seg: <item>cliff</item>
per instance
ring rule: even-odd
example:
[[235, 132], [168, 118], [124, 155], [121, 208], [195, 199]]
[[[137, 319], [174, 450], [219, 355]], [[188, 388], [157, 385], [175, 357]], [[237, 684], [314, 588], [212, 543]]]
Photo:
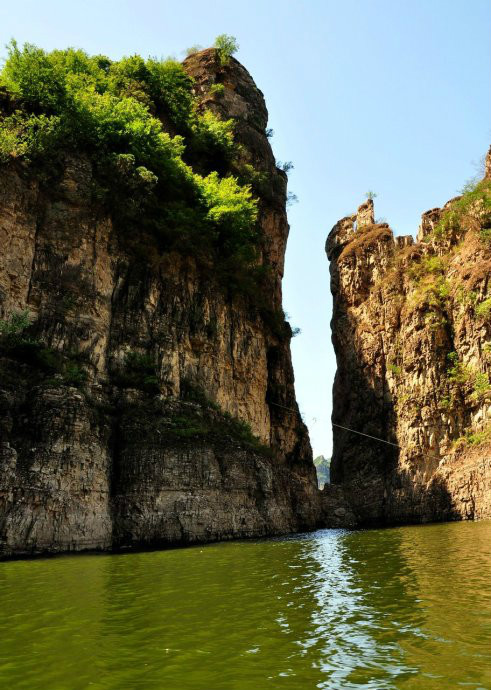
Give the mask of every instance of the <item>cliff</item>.
[[339, 221], [328, 236], [326, 247], [330, 265], [333, 300], [332, 339], [338, 364], [333, 391], [333, 416], [334, 451], [331, 463], [331, 481], [342, 486], [360, 524], [418, 522], [491, 517], [491, 186], [491, 149], [483, 181], [466, 186], [463, 195], [423, 214], [416, 243], [411, 236], [395, 237], [387, 223], [375, 222], [372, 199], [361, 205], [357, 213]]
[[[91, 549], [130, 548], [264, 535], [314, 528], [319, 520], [320, 508], [308, 432], [297, 411], [290, 351], [291, 331], [281, 311], [281, 282], [288, 227], [285, 209], [287, 176], [278, 169], [266, 134], [267, 112], [263, 96], [246, 70], [233, 57], [223, 62], [212, 49], [192, 55], [181, 67], [160, 67], [131, 58], [121, 67], [100, 56], [90, 60], [79, 51], [58, 52], [49, 65], [41, 52], [32, 54], [50, 68], [96, 76], [96, 87], [83, 88], [74, 76], [60, 87], [48, 104], [45, 85], [33, 98], [21, 78], [22, 53], [9, 68], [15, 87], [0, 92], [5, 144], [0, 176], [0, 555], [6, 556]], [[180, 101], [165, 96], [169, 74], [178, 84]], [[178, 107], [188, 99], [190, 121], [182, 124]], [[160, 76], [161, 99], [153, 95], [157, 81], [138, 74]], [[76, 124], [71, 143], [67, 133], [74, 111]], [[161, 165], [154, 150], [168, 156]], [[101, 121], [111, 132], [103, 138]], [[63, 86], [63, 100], [54, 101]], [[76, 138], [86, 126], [83, 142]]]

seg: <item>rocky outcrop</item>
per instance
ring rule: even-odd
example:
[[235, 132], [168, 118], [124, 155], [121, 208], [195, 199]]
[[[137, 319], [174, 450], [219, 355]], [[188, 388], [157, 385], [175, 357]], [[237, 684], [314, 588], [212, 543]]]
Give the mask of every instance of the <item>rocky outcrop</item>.
[[[126, 548], [264, 535], [313, 528], [319, 523], [321, 507], [307, 430], [300, 417], [295, 398], [288, 323], [274, 328], [250, 301], [226, 293], [214, 278], [212, 265], [205, 273], [192, 257], [176, 252], [158, 253], [152, 245], [144, 246], [140, 256], [129, 250], [110, 216], [94, 201], [92, 163], [82, 155], [68, 155], [58, 181], [47, 186], [30, 168], [14, 161], [0, 169], [0, 319], [26, 310], [30, 324], [21, 342], [0, 352], [0, 555], [5, 556], [90, 549]], [[260, 197], [259, 220], [263, 235], [262, 260], [271, 266], [271, 289], [262, 297], [273, 315], [281, 308], [281, 282], [288, 227], [285, 209], [286, 175], [277, 168], [265, 131], [267, 112], [263, 97], [246, 70], [233, 58], [223, 67], [212, 49], [187, 58], [185, 65], [200, 96], [201, 106], [234, 118], [243, 161], [268, 174], [268, 191]], [[210, 86], [223, 83], [223, 94], [215, 96]]]
[[467, 193], [449, 202], [443, 209], [433, 209], [423, 214], [415, 244], [412, 237], [395, 237], [388, 224], [375, 222], [372, 200], [362, 205], [357, 214], [341, 219], [332, 230], [325, 245], [330, 264], [333, 300], [332, 338], [338, 362], [333, 392], [333, 423], [334, 449], [331, 464], [331, 481], [343, 487], [360, 524], [417, 522], [491, 517], [491, 330], [490, 171], [491, 158], [488, 154], [485, 179]]

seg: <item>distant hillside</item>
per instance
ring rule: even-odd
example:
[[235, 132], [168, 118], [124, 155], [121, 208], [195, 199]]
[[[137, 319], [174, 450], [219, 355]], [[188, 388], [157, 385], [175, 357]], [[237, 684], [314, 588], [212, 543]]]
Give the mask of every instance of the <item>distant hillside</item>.
[[317, 476], [317, 480], [319, 488], [322, 489], [324, 485], [330, 483], [330, 458], [325, 458], [322, 454], [314, 459], [314, 464], [316, 468]]

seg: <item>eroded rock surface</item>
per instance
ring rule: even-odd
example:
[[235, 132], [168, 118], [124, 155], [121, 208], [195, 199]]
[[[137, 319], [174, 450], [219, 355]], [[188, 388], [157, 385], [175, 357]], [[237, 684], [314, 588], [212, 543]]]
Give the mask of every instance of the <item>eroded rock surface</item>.
[[[142, 261], [128, 250], [109, 216], [94, 202], [92, 164], [82, 156], [67, 155], [63, 173], [56, 184], [46, 187], [30, 170], [15, 162], [0, 171], [0, 319], [27, 308], [31, 322], [29, 333], [37, 345], [19, 353], [3, 352], [0, 358], [0, 554], [5, 556], [89, 549], [125, 548], [265, 535], [314, 528], [321, 519], [321, 505], [307, 430], [300, 417], [296, 402], [287, 323], [275, 330], [252, 305], [219, 289], [212, 268], [203, 274], [192, 257], [174, 252], [155, 257], [150, 246]], [[260, 221], [264, 236], [262, 256], [272, 267], [272, 290], [263, 296], [273, 313], [281, 307], [281, 282], [288, 227], [285, 209], [286, 175], [277, 168], [266, 134], [267, 112], [263, 97], [246, 70], [234, 59], [222, 67], [211, 49], [186, 59], [186, 69], [195, 78], [202, 105], [236, 119], [236, 136], [245, 160], [269, 175], [268, 194], [260, 200]], [[124, 365], [130, 353], [140, 367], [139, 381], [128, 378]], [[72, 362], [63, 375], [55, 372], [57, 352]], [[250, 440], [234, 420], [245, 421], [264, 447]], [[214, 98], [209, 89], [216, 82], [224, 83], [224, 95]], [[154, 377], [143, 370], [148, 357], [157, 364]]]
[[[489, 207], [479, 198], [488, 195], [491, 159], [488, 153], [485, 179], [472, 202], [455, 198], [442, 209], [433, 209], [423, 214], [416, 244], [411, 237], [395, 237], [387, 224], [374, 222], [372, 201], [362, 205], [357, 213], [338, 221], [325, 244], [330, 264], [333, 299], [332, 337], [338, 363], [333, 394], [334, 449], [331, 466], [331, 481], [343, 487], [359, 522], [364, 524], [413, 522], [491, 517], [491, 392], [489, 382], [491, 370], [491, 264]], [[391, 446], [341, 428], [336, 424], [389, 442]]]

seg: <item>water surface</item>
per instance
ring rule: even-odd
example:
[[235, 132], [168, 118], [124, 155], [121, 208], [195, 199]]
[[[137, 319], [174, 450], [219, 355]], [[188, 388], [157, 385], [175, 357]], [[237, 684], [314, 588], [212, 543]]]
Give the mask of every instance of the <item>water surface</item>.
[[491, 522], [459, 523], [355, 532], [324, 530], [309, 535], [255, 542], [238, 542], [139, 554], [74, 556], [40, 560], [0, 563], [0, 689], [5, 690], [225, 690], [312, 689], [491, 690]]

